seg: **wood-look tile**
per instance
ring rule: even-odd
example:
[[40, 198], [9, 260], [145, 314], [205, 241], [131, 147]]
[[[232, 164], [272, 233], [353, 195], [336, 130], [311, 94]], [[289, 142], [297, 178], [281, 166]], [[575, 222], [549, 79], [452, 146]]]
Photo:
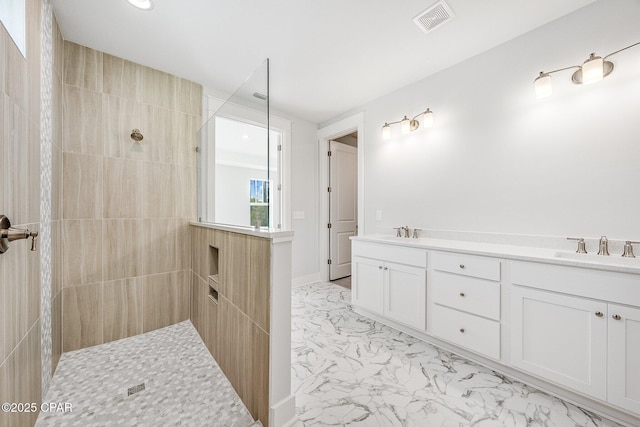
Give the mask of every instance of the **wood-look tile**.
[[[143, 123], [142, 111], [143, 107], [141, 103], [132, 99], [114, 96], [105, 95], [103, 98], [104, 126], [103, 132], [104, 144], [104, 155], [110, 157], [116, 157], [136, 159], [144, 159], [149, 137]], [[133, 129], [139, 129], [145, 137], [140, 145], [130, 138]]]
[[103, 165], [102, 158], [96, 156], [71, 153], [63, 153], [63, 219], [93, 219], [102, 218], [103, 186]]
[[54, 145], [52, 148], [52, 160], [51, 171], [52, 175], [51, 182], [51, 220], [56, 221], [62, 219], [63, 211], [62, 195], [63, 193], [63, 173], [62, 175], [63, 167], [63, 156], [62, 149], [58, 146]]
[[103, 312], [104, 314], [103, 329], [104, 343], [128, 337], [142, 333], [142, 286], [139, 284], [142, 279], [131, 278], [129, 279], [108, 282], [104, 282], [103, 287]]
[[[102, 266], [103, 274], [103, 280], [106, 281], [136, 277], [142, 275], [143, 268], [143, 255], [144, 251], [143, 244], [143, 219], [112, 219], [103, 221], [102, 237], [101, 240], [103, 247], [102, 251], [103, 257], [103, 262]], [[147, 247], [148, 252], [156, 249]]]
[[176, 197], [175, 205], [176, 207], [176, 216], [182, 218], [186, 218], [192, 221], [196, 219], [197, 215], [197, 201], [196, 180], [197, 168], [190, 168], [179, 166], [175, 166], [175, 183], [177, 190], [175, 193]]
[[[31, 251], [31, 239], [27, 241], [19, 241], [17, 245], [12, 249], [19, 249], [24, 252], [26, 267], [26, 304], [20, 308], [26, 311], [27, 327], [31, 328], [32, 326], [40, 316], [41, 274], [41, 260], [39, 251]], [[32, 224], [27, 227], [32, 231], [40, 232], [39, 224]]]
[[7, 38], [10, 37], [5, 29], [4, 25], [0, 25], [0, 57], [5, 58], [0, 64], [0, 95], [6, 92], [5, 84], [6, 84], [5, 78], [6, 70], [6, 65], [8, 61], [6, 61], [7, 55]]
[[63, 269], [63, 258], [62, 225], [62, 220], [51, 221], [51, 297], [55, 298], [62, 289], [63, 279], [62, 273]]
[[28, 321], [29, 319], [27, 306], [28, 304], [28, 288], [26, 250], [23, 241], [15, 241], [10, 244], [9, 250], [0, 256], [0, 279], [4, 288], [3, 292], [2, 309], [0, 315], [4, 316], [4, 331], [1, 332], [4, 337], [4, 353], [2, 360], [7, 357], [25, 335], [29, 328]]
[[249, 273], [247, 294], [246, 299], [246, 314], [260, 327], [269, 333], [270, 281], [270, 240], [253, 236], [248, 238], [250, 259], [248, 273]]
[[205, 304], [207, 296], [207, 283], [194, 273], [192, 272], [190, 313], [190, 320], [199, 334], [204, 343], [207, 344], [206, 331], [207, 322], [205, 320]]
[[52, 124], [51, 122], [52, 130], [52, 141], [53, 145], [62, 149], [63, 147], [63, 120], [64, 98], [64, 89], [62, 81], [58, 75], [54, 74], [52, 82], [52, 96], [51, 103], [52, 109], [51, 116]]
[[10, 218], [12, 225], [29, 224], [29, 198], [28, 153], [29, 153], [27, 140], [28, 136], [26, 114], [9, 97], [3, 96], [4, 100], [3, 111], [3, 129], [0, 129], [3, 134], [4, 147], [3, 151], [4, 163], [3, 173], [4, 199], [3, 214]]
[[107, 54], [103, 54], [103, 92], [106, 94], [115, 95], [120, 97], [129, 98], [136, 100], [141, 100], [142, 96], [142, 66], [138, 64], [116, 57]]
[[262, 422], [263, 426], [268, 427], [269, 411], [269, 349], [270, 336], [266, 332], [252, 323], [251, 326], [251, 346], [249, 354], [250, 360], [250, 364], [252, 371], [251, 382], [249, 386], [254, 409], [250, 411], [254, 417]]
[[63, 298], [63, 324], [63, 352], [71, 351], [103, 343], [103, 308], [102, 283], [96, 284], [70, 287], [64, 288], [62, 292]]
[[51, 326], [52, 330], [51, 334], [52, 344], [52, 364], [51, 373], [54, 374], [62, 353], [62, 292], [58, 292], [52, 300], [51, 311]]
[[142, 257], [143, 261], [143, 274], [146, 275], [169, 272], [177, 270], [176, 248], [177, 238], [177, 231], [174, 219], [144, 219], [142, 227], [143, 245], [144, 249]]
[[143, 197], [142, 188], [142, 184], [143, 165], [141, 161], [115, 158], [104, 158], [104, 185], [103, 218], [140, 218], [142, 215], [142, 201]]
[[27, 110], [31, 123], [40, 125], [41, 95], [40, 81], [41, 75], [41, 7], [40, 0], [27, 0], [26, 3], [26, 32], [27, 78], [28, 106]]
[[63, 75], [64, 55], [64, 41], [55, 14], [53, 14], [52, 24], [53, 32], [53, 57], [52, 57], [54, 68], [54, 73], [57, 73], [61, 80]]
[[102, 155], [103, 151], [103, 131], [102, 133], [103, 119], [102, 95], [99, 93], [65, 84], [63, 88], [63, 141], [64, 151], [68, 152], [97, 155]]
[[174, 113], [170, 110], [153, 105], [144, 104], [142, 108], [142, 131], [144, 138], [141, 146], [144, 152], [144, 156], [145, 160], [162, 163], [175, 164], [176, 160], [177, 144], [177, 125], [174, 121]]
[[64, 83], [81, 88], [88, 89], [98, 92], [102, 92], [103, 70], [103, 53], [68, 41], [64, 41]]
[[23, 197], [27, 198], [27, 214], [26, 219], [28, 223], [35, 223], [40, 222], [40, 203], [41, 199], [40, 188], [40, 170], [41, 172], [40, 155], [41, 151], [40, 142], [41, 137], [39, 127], [31, 122], [28, 127], [28, 137], [27, 160], [23, 167], [27, 168], [27, 180], [28, 186]]
[[176, 163], [183, 166], [192, 167], [196, 167], [196, 153], [195, 148], [198, 144], [198, 137], [197, 133], [199, 128], [200, 117], [186, 114], [181, 112], [173, 112], [173, 121], [176, 128]]
[[[13, 381], [9, 376], [10, 368], [12, 368], [11, 363], [13, 363], [13, 359], [10, 361], [3, 358], [0, 362], [0, 402], [11, 402], [13, 398], [11, 394], [12, 391], [10, 385]], [[10, 426], [11, 420], [9, 419], [10, 413], [2, 411], [0, 411], [0, 425], [5, 426]], [[0, 25], [0, 30], [1, 32], [4, 26]]]
[[148, 218], [175, 218], [176, 214], [175, 197], [175, 192], [179, 190], [175, 187], [175, 169], [172, 165], [159, 163], [148, 162], [144, 162], [143, 167], [143, 217]]
[[[5, 124], [6, 118], [5, 110], [7, 107], [11, 108], [11, 104], [9, 98], [4, 93], [0, 92], [0, 178], [6, 181], [8, 167], [7, 166], [7, 145], [11, 139], [6, 131], [7, 125]], [[8, 186], [4, 181], [0, 186], [0, 203], [4, 208], [8, 207], [8, 202], [6, 193]], [[0, 30], [4, 29], [0, 24]], [[0, 68], [2, 68], [4, 64], [0, 64]]]
[[19, 106], [22, 111], [27, 111], [27, 100], [28, 96], [27, 89], [27, 62], [9, 35], [5, 33], [4, 42], [5, 52], [3, 58], [5, 68], [4, 73], [4, 92], [11, 98], [13, 102]]
[[198, 84], [185, 79], [176, 78], [175, 82], [176, 92], [176, 110], [185, 113], [199, 116], [201, 115], [202, 95], [202, 86]]
[[67, 287], [102, 282], [102, 220], [63, 220], [62, 225], [63, 263], [63, 287]]
[[146, 332], [180, 322], [188, 319], [189, 315], [190, 290], [190, 272], [184, 271], [145, 276], [142, 278], [143, 290], [143, 331]]
[[191, 239], [191, 233], [189, 220], [180, 218], [175, 220], [176, 232], [176, 270], [191, 270], [191, 256], [192, 258], [191, 250], [192, 246]]
[[147, 67], [143, 67], [142, 75], [143, 81], [143, 101], [148, 104], [169, 109], [175, 109], [176, 101], [176, 94], [175, 90], [176, 82], [176, 77], [172, 75]]

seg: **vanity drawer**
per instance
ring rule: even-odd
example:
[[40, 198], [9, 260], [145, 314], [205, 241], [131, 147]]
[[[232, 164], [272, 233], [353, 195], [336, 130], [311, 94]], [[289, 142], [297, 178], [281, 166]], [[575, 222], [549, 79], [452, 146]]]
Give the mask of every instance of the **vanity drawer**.
[[465, 313], [434, 304], [432, 307], [433, 313], [431, 331], [434, 336], [453, 343], [470, 350], [487, 356], [496, 359], [500, 359], [500, 323], [470, 314]]
[[380, 244], [356, 241], [352, 241], [352, 256], [357, 256], [382, 260], [395, 263], [419, 267], [426, 268], [427, 264], [427, 251], [424, 249], [413, 248], [387, 244]]
[[438, 271], [432, 271], [431, 282], [432, 298], [435, 303], [463, 311], [495, 320], [500, 320], [500, 283], [492, 281]]
[[499, 259], [452, 253], [432, 252], [430, 262], [433, 269], [462, 275], [497, 281], [501, 280], [500, 266], [502, 261]]

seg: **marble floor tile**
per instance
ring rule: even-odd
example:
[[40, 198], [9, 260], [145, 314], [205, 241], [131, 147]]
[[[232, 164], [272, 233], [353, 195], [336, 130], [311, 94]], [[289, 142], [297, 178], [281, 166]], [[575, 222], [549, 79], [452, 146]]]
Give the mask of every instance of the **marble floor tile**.
[[493, 427], [516, 426], [568, 426], [608, 427], [617, 425], [583, 409], [436, 347], [355, 313], [350, 306], [351, 290], [328, 283], [317, 283], [294, 289], [292, 300], [292, 389], [296, 396], [296, 412], [300, 421], [295, 426], [352, 426], [373, 427], [382, 426], [451, 427], [472, 426]]
[[[63, 354], [44, 402], [71, 403], [72, 412], [40, 412], [36, 426], [82, 426], [201, 426], [242, 427], [257, 426], [246, 408], [204, 345], [199, 336], [189, 321], [177, 324], [133, 337]], [[144, 384], [144, 389], [129, 396], [129, 388]]]

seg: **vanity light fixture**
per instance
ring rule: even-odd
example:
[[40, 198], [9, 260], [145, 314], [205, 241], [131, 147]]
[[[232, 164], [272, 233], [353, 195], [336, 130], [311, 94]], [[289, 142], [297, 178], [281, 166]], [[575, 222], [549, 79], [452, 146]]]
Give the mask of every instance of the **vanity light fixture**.
[[151, 0], [127, 0], [128, 3], [137, 8], [143, 10], [148, 10], [146, 11], [153, 9], [153, 4]]
[[429, 128], [433, 126], [433, 113], [428, 107], [425, 111], [421, 112], [415, 116], [411, 120], [405, 115], [402, 120], [391, 122], [385, 122], [382, 128], [382, 136], [384, 140], [389, 140], [391, 137], [391, 125], [400, 123], [401, 129], [402, 134], [406, 134], [419, 128], [420, 124], [421, 123], [417, 120], [421, 115], [424, 128]]
[[581, 84], [585, 85], [597, 82], [608, 76], [614, 70], [614, 64], [606, 59], [618, 53], [635, 46], [640, 45], [640, 41], [618, 50], [603, 57], [598, 56], [593, 52], [582, 65], [575, 65], [547, 72], [541, 71], [539, 75], [534, 81], [534, 87], [537, 99], [540, 99], [552, 95], [551, 74], [570, 69], [577, 69], [572, 75], [571, 79], [574, 84]]

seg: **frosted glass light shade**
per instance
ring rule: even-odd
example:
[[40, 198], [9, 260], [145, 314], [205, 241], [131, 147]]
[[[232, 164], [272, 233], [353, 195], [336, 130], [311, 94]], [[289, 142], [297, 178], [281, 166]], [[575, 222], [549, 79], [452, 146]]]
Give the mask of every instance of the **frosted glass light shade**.
[[408, 134], [411, 130], [411, 121], [405, 116], [401, 122], [401, 130], [402, 134]]
[[434, 121], [434, 117], [433, 112], [429, 109], [427, 109], [424, 114], [423, 117], [423, 125], [426, 129], [427, 128], [433, 127]]
[[583, 63], [581, 68], [582, 74], [582, 83], [586, 85], [589, 84], [594, 83], [603, 79], [604, 71], [604, 66], [602, 58], [593, 54], [591, 54], [589, 59]]
[[382, 134], [383, 140], [389, 140], [391, 137], [391, 128], [389, 124], [388, 123], [384, 123], [386, 124], [382, 127]]
[[551, 75], [541, 72], [538, 78], [534, 79], [534, 85], [536, 96], [539, 99], [547, 97], [552, 94]]
[[137, 8], [144, 10], [151, 10], [153, 7], [151, 0], [127, 0], [130, 4]]

